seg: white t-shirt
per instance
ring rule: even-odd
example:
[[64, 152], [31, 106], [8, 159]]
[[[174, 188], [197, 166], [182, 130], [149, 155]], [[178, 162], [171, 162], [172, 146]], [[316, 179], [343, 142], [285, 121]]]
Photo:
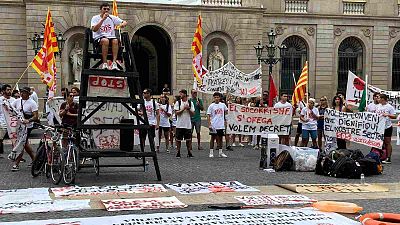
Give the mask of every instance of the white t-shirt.
[[[167, 114], [168, 112], [171, 116], [172, 112], [172, 105], [171, 107], [168, 103], [164, 105], [160, 104], [159, 103], [160, 121], [160, 127], [170, 127], [169, 116]], [[168, 110], [167, 108], [168, 106]]]
[[[182, 114], [178, 115], [177, 113], [177, 117], [176, 128], [192, 129], [191, 121], [191, 117], [190, 114], [188, 110], [185, 110]], [[189, 106], [189, 101], [188, 100], [184, 102], [181, 100], [179, 101], [177, 101], [174, 106], [174, 110], [177, 111], [182, 110], [185, 106]], [[190, 109], [191, 113], [195, 111], [194, 106], [194, 104], [190, 104], [191, 105]], [[180, 104], [180, 108], [179, 106], [179, 102], [181, 102]]]
[[[25, 115], [33, 115], [34, 110], [35, 111], [38, 111], [38, 107], [36, 103], [36, 102], [31, 99], [26, 100], [18, 99], [19, 100], [15, 100], [11, 105], [18, 111], [22, 112], [22, 109]], [[32, 128], [33, 126], [33, 122], [32, 122], [27, 125], [27, 128]], [[22, 106], [21, 104], [22, 102]]]
[[[387, 104], [384, 105], [380, 104], [377, 107], [375, 113], [378, 113], [376, 114], [380, 115], [386, 114], [395, 115], [395, 111], [394, 107], [387, 103]], [[393, 125], [392, 124], [389, 117], [385, 117], [385, 129], [389, 128]]]
[[367, 107], [367, 111], [370, 112], [375, 113], [377, 108], [379, 105], [380, 104], [370, 103]]
[[[154, 103], [152, 102], [156, 100], [150, 99], [152, 100], [148, 101], [144, 100], [145, 104], [146, 111], [148, 119], [150, 125], [156, 125], [157, 123], [156, 115], [155, 113], [158, 109], [159, 111], [158, 103], [154, 102]], [[154, 104], [155, 106], [156, 109], [154, 109]]]
[[274, 105], [274, 108], [292, 108], [292, 106], [289, 102], [283, 103], [280, 101], [278, 102]]
[[[305, 119], [309, 119], [308, 120], [307, 122], [302, 121], [302, 129], [305, 130], [317, 130], [317, 122], [318, 118], [314, 118], [311, 115], [311, 111], [308, 107], [304, 107], [306, 108], [303, 108], [300, 114], [300, 115], [304, 116]], [[319, 116], [319, 111], [317, 108], [313, 107], [312, 111], [315, 115], [317, 117]]]
[[213, 103], [209, 106], [207, 111], [207, 115], [210, 115], [211, 125], [215, 130], [220, 129], [225, 129], [225, 122], [224, 124], [225, 118], [225, 114], [227, 111], [228, 110], [225, 104], [220, 102], [218, 103], [219, 104]]
[[[296, 109], [296, 115], [299, 116], [300, 116], [303, 109], [306, 108], [306, 104], [302, 101], [301, 100], [298, 104], [298, 107]], [[302, 121], [300, 120], [299, 120], [298, 124], [299, 122], [301, 125]]]
[[[103, 22], [101, 26], [97, 32], [94, 32], [93, 30], [93, 39], [95, 40], [101, 37], [111, 38], [115, 38], [115, 26], [120, 25], [123, 21], [118, 17], [111, 15], [108, 16]], [[101, 16], [99, 15], [95, 15], [97, 16], [93, 16], [91, 20], [91, 27], [93, 27], [98, 24], [101, 20]]]

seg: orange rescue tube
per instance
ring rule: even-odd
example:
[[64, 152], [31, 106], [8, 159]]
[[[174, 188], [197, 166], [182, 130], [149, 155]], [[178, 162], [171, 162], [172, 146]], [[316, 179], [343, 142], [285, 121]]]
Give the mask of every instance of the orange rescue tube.
[[360, 222], [364, 225], [400, 225], [400, 214], [388, 213], [368, 213], [370, 214], [366, 214], [360, 217]]
[[363, 210], [363, 208], [353, 203], [344, 202], [330, 201], [319, 201], [317, 202], [312, 204], [313, 207], [321, 211], [328, 212], [347, 213], [355, 213], [359, 212]]

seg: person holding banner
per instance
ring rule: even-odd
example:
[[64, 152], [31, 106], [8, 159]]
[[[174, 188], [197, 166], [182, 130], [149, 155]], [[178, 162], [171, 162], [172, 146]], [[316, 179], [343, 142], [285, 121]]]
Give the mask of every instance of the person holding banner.
[[[275, 108], [288, 108], [292, 109], [292, 105], [288, 102], [288, 94], [284, 92], [283, 91], [280, 95], [280, 101], [275, 104], [274, 107]], [[279, 135], [279, 143], [285, 145], [289, 146], [290, 144], [290, 135]]]
[[369, 104], [368, 105], [366, 108], [367, 111], [370, 112], [375, 113], [379, 105], [380, 95], [380, 94], [376, 92], [376, 93], [373, 94], [373, 102]]
[[313, 106], [315, 105], [315, 99], [311, 98], [308, 101], [308, 106], [302, 109], [301, 113], [300, 114], [300, 119], [302, 122], [302, 147], [307, 147], [309, 139], [309, 136], [311, 136], [312, 142], [312, 148], [318, 148], [317, 143], [317, 121], [319, 116], [319, 112], [317, 108]]
[[[343, 100], [343, 98], [338, 95], [335, 95], [332, 102], [332, 106], [331, 108], [341, 112], [344, 111], [346, 111]], [[347, 148], [346, 144], [346, 140], [339, 138], [337, 138], [337, 145], [338, 149], [345, 149]]]
[[0, 98], [0, 154], [3, 154], [4, 152], [4, 146], [3, 142], [4, 138], [7, 134], [8, 129], [7, 128], [7, 123], [6, 118], [3, 111], [4, 110], [3, 103], [4, 105], [4, 101], [6, 101], [10, 104], [12, 104], [15, 100], [12, 96], [11, 98], [12, 91], [11, 86], [7, 84], [4, 84], [1, 89], [2, 96]]
[[195, 111], [194, 106], [188, 99], [187, 90], [183, 89], [179, 92], [181, 99], [175, 103], [174, 108], [177, 117], [176, 130], [176, 139], [177, 151], [176, 158], [180, 158], [181, 143], [185, 138], [188, 152], [187, 157], [192, 158], [193, 157], [192, 152], [192, 140], [191, 135], [192, 137], [191, 128], [192, 128], [191, 121], [191, 116], [193, 116]]
[[391, 140], [393, 129], [391, 119], [396, 119], [394, 107], [388, 103], [388, 96], [384, 94], [380, 94], [379, 99], [380, 104], [376, 109], [376, 113], [381, 116], [385, 117], [385, 122], [384, 141], [383, 145], [387, 150], [387, 155], [388, 155], [386, 160], [382, 161], [382, 163], [386, 164], [390, 164], [391, 162], [392, 149]]
[[320, 103], [318, 107], [319, 115], [317, 123], [318, 141], [318, 146], [321, 151], [322, 149], [322, 140], [324, 136], [324, 118], [325, 110], [329, 107], [328, 104], [328, 100], [326, 96], [324, 96], [320, 98]]
[[215, 92], [213, 95], [214, 101], [208, 108], [207, 112], [208, 118], [208, 125], [210, 132], [211, 137], [210, 144], [210, 151], [209, 156], [210, 158], [214, 157], [214, 139], [217, 143], [217, 148], [219, 152], [219, 157], [224, 158], [228, 156], [223, 153], [222, 146], [222, 139], [225, 133], [225, 116], [227, 113], [228, 109], [226, 105], [224, 103], [220, 102], [222, 96], [219, 92]]
[[[300, 117], [301, 112], [305, 107], [306, 109], [306, 101], [309, 95], [309, 93], [306, 93], [302, 101], [299, 102], [297, 106], [292, 106], [297, 109], [295, 111], [297, 116], [298, 115]], [[297, 125], [296, 136], [295, 134], [294, 146], [298, 146], [299, 139], [301, 134], [302, 134], [302, 122], [303, 121], [299, 120]]]

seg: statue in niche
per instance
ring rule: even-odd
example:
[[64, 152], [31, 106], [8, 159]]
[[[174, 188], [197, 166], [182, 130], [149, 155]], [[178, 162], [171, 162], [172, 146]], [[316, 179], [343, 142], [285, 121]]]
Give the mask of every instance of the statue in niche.
[[74, 74], [74, 82], [80, 82], [81, 75], [82, 71], [83, 53], [83, 49], [79, 46], [79, 42], [75, 42], [75, 46], [73, 50], [71, 51], [69, 56], [71, 61], [73, 74]]
[[208, 58], [208, 69], [212, 71], [216, 70], [220, 68], [224, 65], [224, 61], [225, 61], [223, 54], [220, 52], [219, 47], [220, 46], [214, 46], [214, 51], [210, 53], [209, 57]]

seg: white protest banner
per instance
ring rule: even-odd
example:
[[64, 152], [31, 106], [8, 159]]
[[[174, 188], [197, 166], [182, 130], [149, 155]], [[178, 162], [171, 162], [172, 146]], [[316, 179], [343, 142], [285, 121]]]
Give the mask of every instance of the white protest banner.
[[135, 184], [133, 185], [118, 185], [112, 186], [114, 185], [100, 186], [83, 187], [75, 186], [70, 186], [58, 188], [51, 188], [51, 191], [54, 193], [55, 197], [74, 196], [88, 196], [92, 195], [111, 194], [118, 194], [125, 193], [123, 194], [136, 193], [161, 192], [165, 192], [167, 191], [162, 184]]
[[55, 97], [50, 99], [46, 102], [46, 106], [47, 118], [49, 125], [54, 125], [54, 119], [56, 119], [59, 124], [63, 123], [59, 115], [60, 111], [60, 107], [63, 102], [65, 102], [65, 101], [63, 97]]
[[188, 206], [180, 201], [174, 196], [170, 197], [147, 198], [124, 199], [101, 200], [108, 212], [109, 211], [115, 211], [136, 210], [143, 210], [156, 209], [179, 208], [184, 208]]
[[124, 225], [128, 224], [133, 225], [139, 225], [145, 223], [147, 225], [171, 225], [194, 224], [200, 225], [204, 224], [223, 225], [248, 225], [252, 224], [263, 225], [282, 225], [280, 224], [294, 225], [360, 225], [361, 223], [335, 213], [329, 213], [318, 211], [311, 209], [253, 209], [249, 210], [206, 211], [194, 212], [167, 213], [145, 214], [120, 215], [116, 216], [104, 217], [75, 218], [69, 219], [32, 220], [28, 221], [1, 223], [4, 225], [63, 225], [67, 224], [82, 225]]
[[0, 190], [0, 205], [11, 202], [27, 201], [44, 200], [51, 200], [49, 193], [48, 188], [29, 188], [27, 189], [16, 189], [4, 190]]
[[398, 120], [397, 125], [396, 134], [397, 138], [396, 145], [400, 145], [400, 122], [399, 118], [396, 119]]
[[237, 181], [229, 181], [227, 182], [207, 182], [185, 183], [172, 183], [166, 184], [167, 187], [181, 194], [195, 194], [206, 193], [227, 192], [253, 192], [260, 191], [252, 187], [244, 185]]
[[[348, 77], [347, 87], [346, 94], [346, 100], [347, 104], [351, 105], [356, 106], [358, 107], [361, 100], [364, 89], [365, 83], [363, 80], [350, 71], [349, 70]], [[396, 113], [400, 113], [400, 92], [398, 91], [386, 91], [368, 84], [368, 99], [367, 103], [369, 103], [373, 102], [373, 94], [376, 93], [386, 94], [388, 97], [388, 103], [392, 105], [395, 109]]]
[[222, 67], [214, 71], [209, 71], [203, 76], [202, 81], [202, 86], [197, 88], [199, 91], [204, 93], [213, 94], [214, 92], [227, 93], [235, 96], [244, 97], [260, 97], [262, 92], [261, 82], [262, 84], [261, 75], [261, 66], [250, 74], [246, 74], [239, 70], [230, 62], [229, 62]]
[[12, 109], [11, 106], [10, 102], [6, 99], [4, 98], [0, 98], [0, 102], [1, 106], [0, 110], [2, 110], [2, 111], [6, 125], [7, 125], [7, 130], [9, 138], [13, 140], [14, 143], [17, 138], [17, 132], [18, 120], [17, 116], [12, 113], [10, 109]]
[[347, 113], [338, 111], [331, 109], [326, 109], [324, 116], [324, 131], [326, 136], [334, 137], [365, 145], [372, 147], [381, 148], [383, 143], [384, 134], [385, 126], [385, 119], [377, 114], [373, 113], [366, 112], [352, 113]]
[[27, 201], [11, 202], [0, 205], [0, 214], [23, 213], [48, 212], [61, 211], [79, 210], [86, 209], [91, 209], [89, 204], [91, 200], [36, 200], [34, 201]]
[[288, 135], [290, 131], [291, 127], [292, 113], [292, 108], [284, 108], [262, 107], [253, 107], [245, 106], [237, 104], [229, 104], [228, 107], [227, 123], [227, 127], [226, 132], [229, 134], [259, 135], [264, 132], [269, 134]]
[[307, 204], [317, 201], [303, 195], [257, 195], [255, 196], [235, 196], [235, 199], [242, 203], [246, 205], [286, 205], [303, 204]]

